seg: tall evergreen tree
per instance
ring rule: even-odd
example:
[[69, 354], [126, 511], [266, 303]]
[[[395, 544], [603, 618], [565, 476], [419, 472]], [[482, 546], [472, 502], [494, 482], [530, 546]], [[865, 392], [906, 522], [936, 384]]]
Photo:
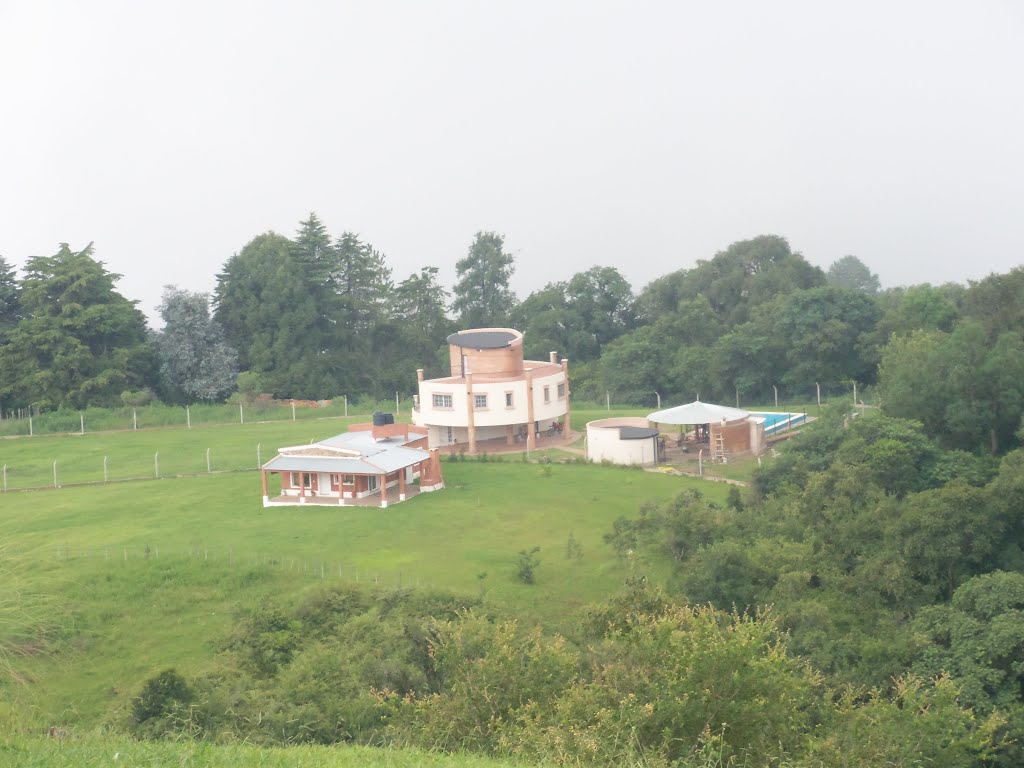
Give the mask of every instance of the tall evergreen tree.
[[311, 287], [305, 265], [293, 257], [292, 242], [272, 231], [252, 239], [238, 254], [228, 260], [218, 278], [215, 294], [215, 318], [223, 328], [228, 344], [238, 351], [240, 368], [261, 374], [264, 383], [271, 392], [282, 397], [323, 398], [337, 393], [337, 383], [324, 344], [324, 313], [321, 303], [317, 301], [319, 290]]
[[0, 368], [8, 373], [3, 382], [5, 400], [12, 404], [33, 405], [43, 409], [113, 404], [123, 390], [139, 388], [151, 382], [154, 363], [147, 341], [145, 319], [134, 303], [120, 295], [113, 286], [120, 276], [107, 271], [102, 263], [93, 258], [93, 244], [76, 253], [64, 242], [55, 256], [31, 258], [26, 265], [20, 300], [23, 317], [9, 333], [9, 342], [0, 354]]
[[504, 237], [498, 233], [481, 231], [477, 233], [466, 257], [456, 263], [458, 281], [454, 289], [455, 298], [452, 309], [457, 314], [460, 328], [491, 327], [501, 327], [508, 323], [516, 302], [515, 296], [508, 283], [515, 269], [513, 256], [504, 252]]
[[2, 341], [3, 335], [15, 326], [20, 316], [19, 288], [14, 268], [0, 255], [0, 341]]

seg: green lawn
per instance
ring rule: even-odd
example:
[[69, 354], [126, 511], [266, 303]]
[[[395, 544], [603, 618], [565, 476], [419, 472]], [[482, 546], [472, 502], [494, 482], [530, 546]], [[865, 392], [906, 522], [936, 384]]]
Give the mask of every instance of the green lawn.
[[[44, 610], [60, 616], [61, 636], [46, 652], [20, 664], [33, 683], [0, 691], [0, 722], [93, 726], [155, 671], [172, 665], [190, 673], [209, 663], [238, 610], [269, 599], [292, 601], [304, 591], [338, 580], [443, 588], [483, 598], [496, 610], [539, 620], [549, 627], [571, 631], [573, 613], [581, 606], [608, 596], [621, 585], [625, 569], [602, 539], [618, 515], [633, 514], [645, 500], [669, 498], [685, 488], [699, 487], [711, 498], [724, 499], [727, 487], [691, 479], [624, 469], [575, 464], [543, 466], [510, 461], [445, 463], [446, 490], [382, 510], [374, 507], [262, 507], [259, 476], [255, 471], [7, 493], [0, 500], [6, 559], [19, 573], [27, 591], [53, 598]], [[60, 452], [74, 466], [75, 447], [98, 447], [127, 459], [156, 445], [202, 445], [203, 430], [18, 440], [17, 461], [40, 460], [40, 444]], [[222, 452], [233, 444], [241, 455], [248, 439], [276, 446], [296, 442], [296, 430], [319, 425], [301, 424], [275, 433], [287, 424], [213, 428], [204, 434], [219, 437]], [[535, 586], [524, 585], [515, 578], [517, 552], [541, 546]], [[570, 533], [582, 547], [583, 558], [567, 559], [566, 546]], [[335, 422], [309, 435], [315, 439], [340, 430]]]
[[352, 746], [302, 746], [267, 748], [248, 745], [219, 745], [200, 742], [140, 742], [124, 737], [88, 734], [84, 736], [71, 734], [62, 739], [32, 738], [18, 736], [0, 737], [0, 764], [7, 768], [83, 768], [87, 766], [123, 766], [128, 767], [187, 766], [191, 768], [249, 768], [254, 765], [266, 768], [447, 768], [510, 768], [514, 763], [467, 754], [437, 754], [415, 749], [380, 749]]

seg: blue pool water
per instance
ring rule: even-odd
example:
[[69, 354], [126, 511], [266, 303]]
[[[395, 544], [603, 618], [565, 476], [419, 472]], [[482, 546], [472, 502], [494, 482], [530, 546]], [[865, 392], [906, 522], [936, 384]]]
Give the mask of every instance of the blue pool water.
[[764, 428], [765, 434], [773, 434], [798, 425], [804, 422], [806, 418], [806, 413], [751, 412], [753, 415], [764, 419]]

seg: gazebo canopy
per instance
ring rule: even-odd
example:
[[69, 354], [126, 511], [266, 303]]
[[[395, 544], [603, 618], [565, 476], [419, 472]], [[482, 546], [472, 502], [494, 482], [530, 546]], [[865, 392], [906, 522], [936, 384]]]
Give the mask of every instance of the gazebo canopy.
[[648, 421], [664, 424], [685, 425], [707, 424], [715, 422], [745, 418], [751, 415], [747, 411], [740, 409], [697, 401], [652, 413], [647, 416]]

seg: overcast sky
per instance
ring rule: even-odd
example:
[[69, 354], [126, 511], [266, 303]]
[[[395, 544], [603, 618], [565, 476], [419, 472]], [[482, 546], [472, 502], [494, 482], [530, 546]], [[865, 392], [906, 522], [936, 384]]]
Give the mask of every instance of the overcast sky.
[[222, 263], [257, 234], [271, 229], [291, 237], [301, 219], [316, 210], [334, 236], [351, 229], [385, 253], [398, 280], [426, 265], [438, 266], [447, 285], [477, 230], [501, 231], [519, 266], [513, 284], [520, 295], [597, 264], [618, 267], [638, 290], [653, 278], [710, 257], [734, 241], [765, 233], [784, 235], [794, 248], [822, 267], [851, 252], [881, 276], [883, 286], [974, 279], [1020, 265], [1024, 250], [1024, 2], [555, 2], [102, 2], [0, 1], [0, 254], [19, 266], [31, 255], [53, 254], [62, 240], [79, 249], [94, 240], [98, 258], [124, 277], [118, 287], [152, 316], [164, 283], [209, 292]]

